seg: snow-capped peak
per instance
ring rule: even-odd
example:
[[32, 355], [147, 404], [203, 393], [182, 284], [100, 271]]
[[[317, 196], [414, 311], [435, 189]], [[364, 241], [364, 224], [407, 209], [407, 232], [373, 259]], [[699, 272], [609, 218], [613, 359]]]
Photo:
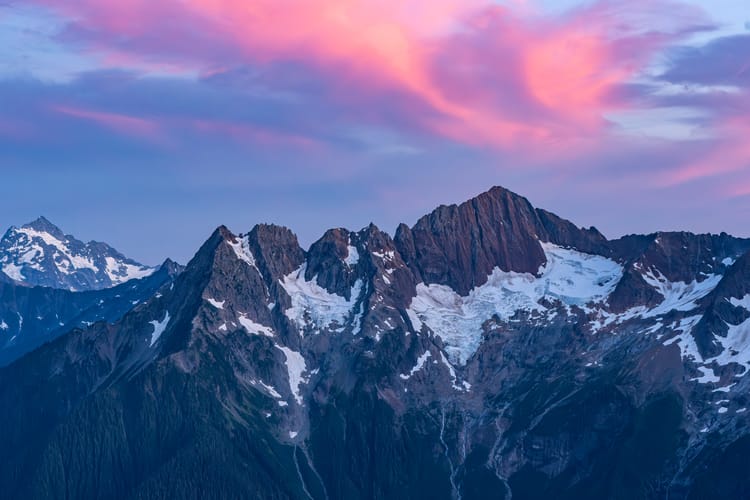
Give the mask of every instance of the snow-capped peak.
[[127, 258], [105, 243], [94, 242], [84, 243], [71, 236], [66, 234], [46, 218], [40, 217], [34, 221], [21, 227], [11, 227], [0, 241], [0, 270], [12, 280], [32, 286], [42, 286], [67, 289], [76, 291], [108, 288], [136, 278], [141, 278], [153, 273], [154, 269]]

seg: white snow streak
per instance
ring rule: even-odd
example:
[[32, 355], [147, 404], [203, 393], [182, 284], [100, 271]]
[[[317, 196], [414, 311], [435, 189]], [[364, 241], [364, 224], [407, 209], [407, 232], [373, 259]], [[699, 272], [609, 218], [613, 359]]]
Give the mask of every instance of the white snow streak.
[[170, 315], [167, 310], [164, 320], [160, 321], [156, 320], [150, 322], [154, 329], [151, 338], [150, 346], [153, 346], [163, 333], [166, 329], [169, 323], [170, 319]]
[[249, 246], [249, 236], [245, 236], [239, 238], [237, 242], [233, 242], [227, 241], [227, 244], [231, 247], [238, 258], [252, 267], [259, 271], [257, 267], [255, 259]]
[[218, 301], [212, 298], [208, 298], [205, 300], [215, 308], [220, 310], [224, 310], [224, 305], [226, 301]]
[[431, 355], [430, 351], [425, 351], [417, 360], [415, 365], [408, 374], [400, 374], [400, 379], [407, 380], [416, 373], [422, 369], [425, 363]]
[[302, 376], [306, 369], [306, 364], [304, 358], [299, 352], [289, 349], [288, 347], [276, 345], [277, 348], [283, 352], [286, 358], [286, 363], [288, 374], [290, 388], [298, 404], [302, 406], [303, 402], [300, 392], [300, 385], [308, 381]]
[[251, 334], [264, 335], [264, 336], [273, 337], [274, 335], [273, 329], [267, 326], [259, 324], [250, 319], [246, 315], [242, 315], [238, 318], [238, 322]]
[[275, 388], [271, 386], [266, 384], [261, 380], [253, 380], [252, 379], [251, 384], [255, 385], [259, 385], [274, 398], [277, 399], [281, 399], [282, 397]]
[[681, 353], [682, 359], [691, 359], [695, 362], [702, 364], [703, 360], [693, 336], [692, 335], [692, 330], [697, 323], [701, 320], [702, 315], [696, 315], [681, 319], [679, 323], [670, 327], [680, 332], [680, 334], [664, 342], [663, 345], [667, 346], [675, 343], [679, 346]]
[[470, 391], [471, 385], [467, 382], [463, 382], [461, 387], [457, 383], [457, 376], [454, 368], [446, 357], [441, 350], [440, 354], [441, 360], [448, 370], [452, 381], [452, 386], [454, 390], [463, 391]]

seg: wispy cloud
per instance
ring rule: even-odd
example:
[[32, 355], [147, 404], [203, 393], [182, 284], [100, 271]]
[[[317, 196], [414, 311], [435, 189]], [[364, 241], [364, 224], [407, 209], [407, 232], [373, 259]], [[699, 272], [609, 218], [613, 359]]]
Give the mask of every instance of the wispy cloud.
[[61, 114], [80, 119], [89, 120], [112, 130], [129, 135], [133, 135], [150, 140], [157, 138], [161, 133], [159, 127], [155, 122], [141, 118], [116, 113], [69, 107], [67, 106], [57, 105], [52, 107], [53, 111]]
[[441, 137], [481, 147], [513, 147], [519, 144], [545, 144], [548, 149], [585, 135], [599, 134], [607, 125], [602, 114], [629, 105], [618, 97], [617, 89], [643, 70], [661, 49], [710, 24], [700, 12], [676, 2], [603, 1], [552, 18], [490, 3], [448, 0], [388, 2], [366, 0], [260, 1], [249, 3], [238, 0], [164, 0], [159, 2], [99, 0], [34, 0], [70, 20], [60, 38], [99, 55], [103, 65], [127, 66], [143, 72], [221, 74], [234, 74], [238, 67], [268, 68], [280, 64], [295, 65], [316, 75], [329, 98], [364, 124], [384, 119], [379, 109], [387, 108], [386, 126]]

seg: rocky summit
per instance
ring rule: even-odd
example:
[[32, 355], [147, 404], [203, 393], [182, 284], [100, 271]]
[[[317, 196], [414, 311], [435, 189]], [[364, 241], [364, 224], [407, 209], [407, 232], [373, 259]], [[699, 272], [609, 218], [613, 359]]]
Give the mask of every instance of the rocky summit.
[[[750, 399], [750, 241], [723, 234], [660, 233], [609, 240], [594, 228], [582, 229], [502, 188], [494, 188], [465, 203], [440, 207], [410, 227], [401, 224], [393, 237], [372, 225], [358, 232], [333, 228], [305, 251], [288, 228], [261, 224], [240, 235], [218, 227], [186, 267], [118, 320], [73, 329], [0, 370], [0, 489], [7, 498], [198, 499], [487, 499], [693, 499], [750, 497], [748, 408]], [[13, 246], [36, 244], [38, 228], [14, 233]], [[2, 262], [11, 279], [24, 256]], [[58, 271], [73, 268], [46, 252]], [[20, 275], [31, 280], [35, 259]]]

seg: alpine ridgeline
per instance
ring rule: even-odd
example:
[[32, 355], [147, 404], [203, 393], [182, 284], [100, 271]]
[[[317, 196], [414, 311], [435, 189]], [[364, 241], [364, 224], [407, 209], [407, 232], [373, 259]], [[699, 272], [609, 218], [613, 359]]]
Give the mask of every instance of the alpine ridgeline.
[[750, 241], [721, 234], [660, 233], [609, 241], [594, 229], [581, 229], [499, 187], [458, 206], [442, 206], [410, 228], [401, 224], [393, 238], [372, 225], [358, 232], [331, 229], [306, 252], [289, 229], [263, 224], [240, 236], [221, 226], [174, 281], [114, 323], [100, 322], [62, 336], [0, 371], [0, 490], [9, 498], [198, 498], [341, 499], [376, 498], [473, 499], [746, 498], [750, 496], [748, 407], [750, 346]]

